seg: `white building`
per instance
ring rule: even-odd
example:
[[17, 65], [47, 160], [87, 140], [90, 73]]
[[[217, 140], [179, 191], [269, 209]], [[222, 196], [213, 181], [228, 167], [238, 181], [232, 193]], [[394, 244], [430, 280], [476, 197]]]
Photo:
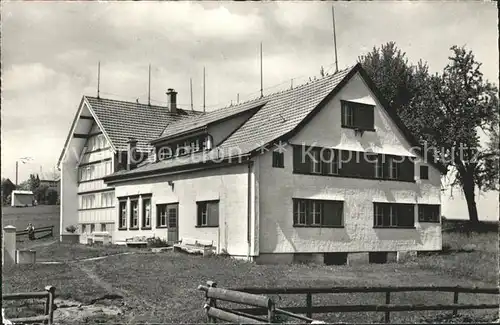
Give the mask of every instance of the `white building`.
[[83, 233], [104, 230], [112, 233], [114, 242], [137, 236], [159, 236], [173, 243], [184, 238], [212, 240], [217, 252], [263, 263], [311, 260], [328, 263], [345, 261], [349, 253], [368, 252], [375, 256], [391, 252], [441, 250], [440, 195], [440, 175], [443, 169], [423, 152], [396, 114], [388, 107], [368, 76], [359, 65], [292, 89], [204, 114], [176, 109], [176, 91], [169, 90], [168, 108], [87, 97], [83, 97], [60, 160], [62, 172], [61, 231], [71, 224], [78, 224]]

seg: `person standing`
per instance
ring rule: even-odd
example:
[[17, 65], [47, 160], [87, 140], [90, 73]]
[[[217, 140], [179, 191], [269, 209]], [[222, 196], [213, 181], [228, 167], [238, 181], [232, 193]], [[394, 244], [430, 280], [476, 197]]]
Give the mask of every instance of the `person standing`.
[[26, 230], [28, 231], [28, 236], [29, 240], [35, 240], [35, 229], [33, 225], [31, 224], [33, 223], [29, 223], [29, 224]]

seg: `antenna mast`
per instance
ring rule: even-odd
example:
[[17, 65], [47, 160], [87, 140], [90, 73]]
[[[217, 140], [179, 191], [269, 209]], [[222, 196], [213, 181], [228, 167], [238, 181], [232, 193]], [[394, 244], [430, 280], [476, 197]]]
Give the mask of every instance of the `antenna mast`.
[[206, 103], [205, 100], [205, 96], [206, 92], [205, 87], [205, 67], [203, 67], [203, 112], [205, 112]]
[[100, 61], [98, 61], [98, 72], [97, 89], [97, 97], [99, 100], [100, 96]]
[[338, 63], [337, 54], [336, 37], [336, 33], [335, 18], [334, 11], [334, 7], [332, 4], [332, 11], [333, 29], [334, 46], [335, 56], [335, 73], [339, 72], [338, 71]]
[[151, 89], [151, 64], [149, 64], [149, 71], [148, 88], [148, 104], [150, 107], [151, 103], [150, 101], [151, 95], [150, 97]]
[[260, 44], [260, 77], [260, 97], [263, 97], [263, 71], [262, 54], [262, 41]]
[[194, 110], [193, 107], [193, 97], [192, 82], [192, 78], [190, 78], [190, 94], [191, 104], [191, 108], [192, 112]]

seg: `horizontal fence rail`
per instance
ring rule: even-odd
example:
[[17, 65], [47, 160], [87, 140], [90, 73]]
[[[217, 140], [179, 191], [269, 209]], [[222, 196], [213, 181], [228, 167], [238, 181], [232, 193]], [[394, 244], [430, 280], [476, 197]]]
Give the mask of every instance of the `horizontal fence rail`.
[[[43, 227], [35, 228], [34, 233], [35, 235], [39, 233], [44, 233], [48, 232], [48, 234], [46, 234], [35, 239], [39, 239], [47, 237], [53, 237], [54, 227], [55, 226], [45, 226], [47, 227]], [[16, 237], [25, 236], [26, 236], [30, 233], [29, 232], [28, 230], [23, 230], [19, 231], [16, 231]]]
[[[2, 301], [12, 301], [30, 299], [45, 299], [44, 315], [35, 316], [31, 317], [26, 317], [11, 319], [9, 319], [12, 323], [17, 324], [15, 323], [28, 324], [41, 323], [51, 325], [53, 324], [53, 313], [55, 309], [54, 301], [55, 297], [55, 287], [51, 286], [45, 286], [45, 292], [34, 292], [20, 293], [2, 294]], [[3, 304], [2, 308], [9, 308], [9, 306], [5, 307]]]
[[[497, 309], [499, 304], [458, 304], [459, 293], [478, 294], [500, 294], [500, 288], [465, 287], [459, 286], [407, 286], [395, 287], [387, 286], [383, 287], [361, 286], [359, 287], [314, 287], [292, 288], [233, 288], [231, 290], [255, 294], [278, 295], [289, 294], [301, 294], [306, 295], [306, 307], [288, 307], [276, 308], [276, 313], [280, 313], [298, 318], [296, 314], [304, 314], [308, 317], [301, 318], [306, 321], [312, 320], [312, 314], [339, 312], [385, 312], [385, 322], [390, 324], [390, 312], [411, 311], [439, 311], [452, 310], [454, 315], [458, 315], [458, 310], [479, 309]], [[337, 294], [339, 293], [385, 293], [385, 304], [369, 305], [346, 305], [324, 306], [312, 306], [312, 294]], [[391, 304], [391, 293], [400, 292], [446, 292], [453, 293], [453, 304], [436, 304], [432, 305], [422, 304]], [[238, 308], [233, 311], [259, 316], [267, 314], [267, 309], [263, 308]]]

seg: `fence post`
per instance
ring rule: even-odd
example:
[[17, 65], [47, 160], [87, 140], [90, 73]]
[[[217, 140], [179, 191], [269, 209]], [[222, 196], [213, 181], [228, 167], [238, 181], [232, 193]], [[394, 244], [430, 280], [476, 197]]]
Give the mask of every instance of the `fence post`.
[[47, 323], [48, 325], [52, 325], [53, 323], [54, 302], [55, 298], [55, 287], [51, 286], [46, 286], [45, 289], [49, 294], [46, 304], [45, 309], [46, 315], [48, 315], [49, 319]]
[[[459, 293], [457, 289], [455, 292], [454, 290], [454, 298], [453, 302], [454, 304], [458, 304], [458, 299]], [[458, 314], [458, 310], [456, 309], [454, 309], [453, 312], [453, 316], [456, 316]]]
[[275, 307], [274, 302], [271, 301], [271, 302], [268, 308], [268, 319], [269, 323], [275, 323]]
[[13, 225], [8, 225], [3, 228], [2, 243], [3, 252], [2, 259], [2, 265], [11, 265], [16, 264], [16, 229]]
[[311, 293], [307, 293], [306, 296], [306, 305], [307, 309], [306, 316], [310, 318], [312, 318], [312, 295]]
[[[385, 304], [388, 305], [390, 304], [390, 291], [386, 291], [385, 296]], [[385, 323], [390, 323], [390, 311], [386, 311], [385, 314]]]
[[[209, 307], [217, 307], [216, 300], [217, 299], [212, 298], [208, 298], [208, 303]], [[214, 288], [218, 285], [215, 282], [211, 281], [207, 281], [207, 285], [210, 289], [210, 287]], [[217, 323], [217, 319], [209, 316], [208, 319], [209, 323]]]

